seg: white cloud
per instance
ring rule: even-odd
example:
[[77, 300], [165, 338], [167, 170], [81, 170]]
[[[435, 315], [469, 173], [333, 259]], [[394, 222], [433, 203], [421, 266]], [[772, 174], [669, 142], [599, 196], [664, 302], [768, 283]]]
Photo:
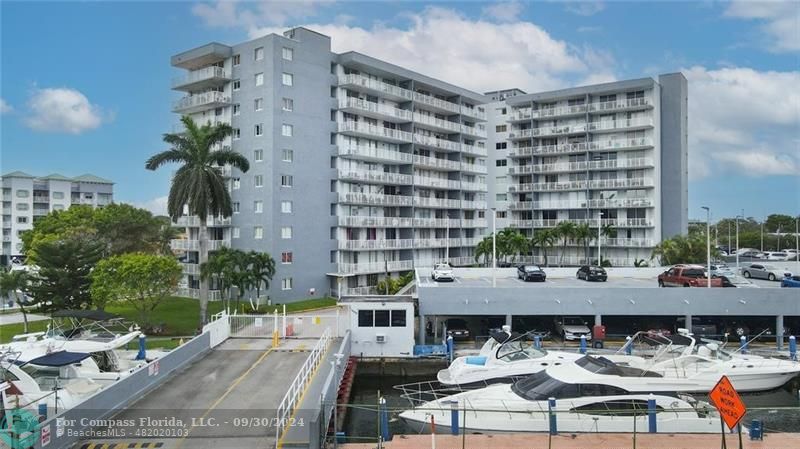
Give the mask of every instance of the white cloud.
[[728, 17], [749, 20], [757, 20], [763, 23], [761, 30], [772, 39], [766, 44], [768, 50], [775, 52], [787, 52], [800, 51], [800, 4], [796, 1], [755, 1], [733, 0], [723, 15]]
[[[480, 19], [470, 19], [453, 10], [439, 7], [428, 7], [420, 12], [406, 15], [409, 21], [407, 27], [390, 27], [380, 24], [367, 28], [337, 24], [307, 24], [309, 28], [331, 37], [334, 52], [358, 51], [448, 82], [480, 92], [502, 88], [518, 87], [530, 91], [541, 91], [565, 87], [596, 73], [603, 74], [604, 79], [612, 78], [614, 63], [610, 54], [595, 51], [588, 47], [577, 48], [565, 41], [555, 39], [542, 28], [532, 22], [518, 21], [500, 24]], [[278, 27], [267, 26], [248, 30], [250, 37], [255, 38], [270, 33], [280, 33], [285, 30]]]
[[240, 2], [236, 0], [218, 0], [212, 3], [198, 3], [192, 8], [192, 12], [203, 19], [207, 25], [214, 27], [230, 27], [243, 26], [247, 28], [266, 25], [279, 26], [287, 26], [292, 21], [306, 19], [315, 15], [318, 11], [319, 6], [333, 3], [333, 0], [305, 0], [275, 1], [269, 0], [249, 1], [240, 6]]
[[4, 114], [9, 113], [13, 111], [13, 107], [4, 100], [4, 99], [0, 98], [0, 114]]
[[499, 2], [490, 4], [482, 9], [483, 14], [500, 22], [509, 22], [516, 21], [524, 6], [519, 1], [510, 1], [508, 2]]
[[583, 16], [590, 16], [599, 13], [605, 9], [605, 4], [600, 1], [569, 1], [565, 3], [565, 10], [572, 13]]
[[795, 175], [800, 172], [800, 143], [797, 139], [797, 127], [800, 122], [800, 94], [796, 88], [800, 83], [800, 72], [757, 71], [750, 68], [729, 67], [713, 70], [696, 66], [682, 70], [689, 82], [689, 121], [690, 177], [696, 179], [711, 175], [713, 166], [715, 173], [728, 172], [746, 176]]
[[135, 206], [141, 208], [148, 210], [154, 215], [168, 215], [167, 208], [168, 200], [168, 196], [161, 196], [140, 203], [136, 203]]
[[45, 88], [34, 90], [28, 102], [29, 114], [24, 120], [25, 124], [32, 129], [45, 132], [64, 132], [74, 134], [79, 134], [85, 131], [96, 128], [103, 122], [103, 113], [99, 107], [90, 103], [87, 97], [79, 91], [71, 88]]

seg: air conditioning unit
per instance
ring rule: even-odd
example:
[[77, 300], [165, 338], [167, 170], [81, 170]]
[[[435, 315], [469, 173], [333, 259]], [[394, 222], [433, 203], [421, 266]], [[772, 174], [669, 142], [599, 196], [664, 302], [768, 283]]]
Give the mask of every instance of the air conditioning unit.
[[381, 344], [386, 343], [387, 339], [386, 335], [384, 334], [376, 334], [375, 337], [375, 342]]

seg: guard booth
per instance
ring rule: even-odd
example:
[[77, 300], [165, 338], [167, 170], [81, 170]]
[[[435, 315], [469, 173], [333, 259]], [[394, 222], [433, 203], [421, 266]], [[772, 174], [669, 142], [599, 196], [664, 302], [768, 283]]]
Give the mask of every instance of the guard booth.
[[414, 336], [415, 323], [413, 299], [409, 296], [377, 296], [363, 296], [341, 297], [339, 304], [346, 307], [349, 318], [351, 334], [351, 355], [361, 357], [412, 357], [415, 343]]

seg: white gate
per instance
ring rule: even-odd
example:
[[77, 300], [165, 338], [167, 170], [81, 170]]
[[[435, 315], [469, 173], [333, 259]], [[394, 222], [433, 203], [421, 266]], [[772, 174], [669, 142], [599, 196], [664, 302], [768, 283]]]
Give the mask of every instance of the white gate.
[[339, 327], [339, 315], [335, 311], [327, 310], [318, 314], [309, 313], [302, 315], [287, 315], [286, 318], [285, 338], [310, 338], [317, 339], [322, 337], [327, 329], [330, 336], [334, 338], [338, 337], [341, 333]]
[[274, 338], [275, 332], [280, 332], [280, 319], [275, 315], [236, 315], [234, 316], [229, 316], [230, 324], [230, 336], [233, 338]]

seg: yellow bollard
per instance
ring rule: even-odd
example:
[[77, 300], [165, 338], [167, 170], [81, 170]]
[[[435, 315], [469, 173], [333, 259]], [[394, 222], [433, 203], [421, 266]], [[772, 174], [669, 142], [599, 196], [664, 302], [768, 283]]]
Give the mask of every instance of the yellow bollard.
[[279, 345], [279, 333], [276, 331], [274, 331], [273, 334], [272, 342], [272, 346], [273, 348], [277, 348]]

